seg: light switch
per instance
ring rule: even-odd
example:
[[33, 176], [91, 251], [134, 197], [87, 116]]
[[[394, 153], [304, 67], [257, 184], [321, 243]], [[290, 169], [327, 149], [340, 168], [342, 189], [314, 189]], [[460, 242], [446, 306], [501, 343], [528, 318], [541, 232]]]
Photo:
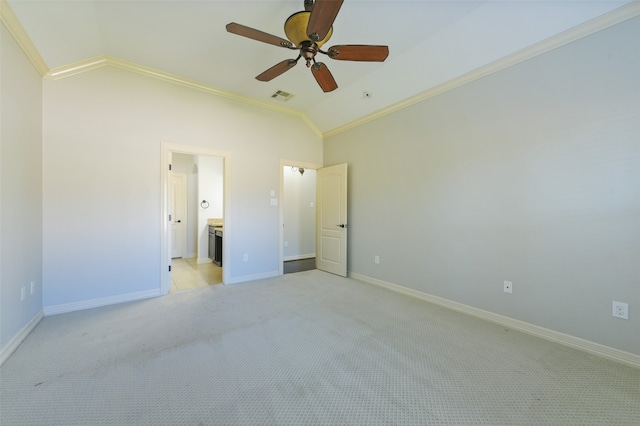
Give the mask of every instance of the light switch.
[[277, 198], [271, 198], [271, 206], [277, 206]]
[[275, 197], [275, 190], [272, 189], [271, 192], [271, 197]]

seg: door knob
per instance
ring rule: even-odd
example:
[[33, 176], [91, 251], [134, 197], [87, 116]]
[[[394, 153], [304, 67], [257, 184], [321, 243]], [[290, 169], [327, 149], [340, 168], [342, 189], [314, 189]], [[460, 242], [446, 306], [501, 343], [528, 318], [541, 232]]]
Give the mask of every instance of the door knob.
[[181, 220], [177, 220], [176, 223], [181, 223]]
[[343, 228], [347, 228], [347, 225], [345, 224], [340, 224], [336, 226]]

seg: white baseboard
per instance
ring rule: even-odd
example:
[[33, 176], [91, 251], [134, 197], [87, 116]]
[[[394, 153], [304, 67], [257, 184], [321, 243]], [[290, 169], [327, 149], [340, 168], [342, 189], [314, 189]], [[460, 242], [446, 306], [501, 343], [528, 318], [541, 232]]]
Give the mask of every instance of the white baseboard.
[[429, 294], [402, 286], [349, 271], [349, 276], [357, 280], [382, 287], [469, 315], [476, 317], [519, 331], [595, 355], [633, 367], [640, 368], [640, 355], [635, 354], [613, 348], [573, 336], [491, 312]]
[[225, 281], [224, 285], [231, 284], [235, 284], [252, 281], [264, 279], [273, 278], [281, 275], [280, 274], [279, 271], [272, 271], [270, 272], [250, 275], [246, 275], [232, 278], [227, 281]]
[[43, 310], [40, 310], [9, 342], [0, 350], [0, 366], [10, 357], [36, 326], [44, 316]]
[[139, 300], [161, 296], [162, 294], [159, 288], [158, 289], [148, 290], [124, 294], [82, 301], [44, 307], [44, 315], [47, 316], [100, 307], [115, 304]]
[[294, 255], [290, 256], [286, 256], [282, 259], [285, 261], [298, 260], [313, 258], [317, 257], [316, 256], [316, 253], [310, 253], [308, 254]]

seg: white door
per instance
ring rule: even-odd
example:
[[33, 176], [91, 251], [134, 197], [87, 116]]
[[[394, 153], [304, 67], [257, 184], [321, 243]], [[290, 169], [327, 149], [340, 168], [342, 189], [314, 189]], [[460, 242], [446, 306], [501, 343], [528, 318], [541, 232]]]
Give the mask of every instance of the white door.
[[183, 256], [184, 244], [186, 212], [186, 175], [177, 173], [171, 173], [169, 187], [169, 213], [171, 218], [170, 227], [170, 240], [171, 258], [178, 258]]
[[341, 276], [347, 276], [347, 164], [340, 164], [317, 170], [317, 248], [316, 252], [317, 268]]

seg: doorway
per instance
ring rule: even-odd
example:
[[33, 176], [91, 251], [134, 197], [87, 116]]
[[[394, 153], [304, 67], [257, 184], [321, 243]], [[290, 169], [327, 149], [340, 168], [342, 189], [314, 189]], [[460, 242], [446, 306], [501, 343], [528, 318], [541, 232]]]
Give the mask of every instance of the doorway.
[[[209, 224], [213, 219], [217, 225], [223, 223], [224, 229], [224, 237], [222, 241], [222, 255], [228, 250], [232, 227], [228, 213], [229, 183], [229, 154], [205, 148], [171, 144], [162, 144], [162, 189], [161, 266], [161, 293], [166, 294], [172, 291], [211, 285], [215, 281], [223, 284], [229, 275], [229, 266], [215, 265], [209, 255]], [[186, 207], [181, 211], [179, 207], [180, 202], [175, 185], [180, 185], [180, 175], [184, 176], [184, 196]], [[173, 242], [179, 238], [181, 242]], [[173, 231], [182, 230], [182, 233]]]
[[281, 256], [280, 272], [281, 274], [315, 269], [316, 243], [316, 170], [321, 165], [282, 160], [281, 165], [281, 236], [280, 240]]

